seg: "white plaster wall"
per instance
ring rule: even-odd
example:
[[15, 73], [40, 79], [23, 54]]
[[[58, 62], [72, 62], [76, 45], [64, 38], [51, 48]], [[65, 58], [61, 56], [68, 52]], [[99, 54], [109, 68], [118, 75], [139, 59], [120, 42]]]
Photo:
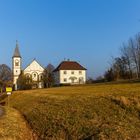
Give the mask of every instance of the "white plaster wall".
[[15, 86], [17, 84], [17, 80], [19, 76], [14, 76], [13, 83]]
[[[78, 78], [74, 80], [75, 85], [76, 84], [79, 84], [79, 78], [83, 78], [83, 83], [87, 82], [86, 81], [86, 70], [65, 70], [60, 70], [60, 84], [69, 84], [73, 82], [71, 81], [70, 77], [74, 77]], [[68, 81], [64, 81], [65, 77], [67, 80]], [[66, 71], [66, 74], [64, 74], [64, 71]], [[75, 73], [73, 74], [72, 75], [72, 71]], [[80, 74], [79, 71], [83, 72]]]
[[[17, 80], [18, 78], [21, 73], [21, 58], [17, 57], [15, 57], [14, 56], [12, 65], [13, 69], [13, 84], [17, 84]], [[17, 65], [16, 67], [16, 61], [20, 62], [19, 63], [18, 67]]]
[[42, 72], [44, 71], [44, 68], [40, 66], [37, 62], [37, 61], [34, 60], [24, 71], [25, 72], [35, 71]]
[[[33, 81], [37, 81], [39, 77], [39, 75], [42, 75], [44, 71], [44, 68], [42, 67], [34, 60], [24, 71], [25, 76], [27, 74], [32, 76]], [[34, 77], [34, 75], [35, 74], [38, 76]]]

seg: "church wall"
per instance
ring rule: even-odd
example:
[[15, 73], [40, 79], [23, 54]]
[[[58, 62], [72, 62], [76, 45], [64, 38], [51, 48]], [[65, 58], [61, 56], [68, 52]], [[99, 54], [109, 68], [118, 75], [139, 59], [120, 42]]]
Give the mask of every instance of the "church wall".
[[15, 91], [17, 88], [17, 80], [19, 76], [21, 73], [21, 58], [19, 57], [14, 57], [12, 60], [13, 76], [13, 83], [15, 86]]
[[[43, 71], [35, 71], [31, 70], [33, 71], [24, 71], [24, 75], [29, 75], [34, 79], [32, 80], [37, 81], [39, 77], [40, 80], [40, 77], [43, 73]], [[36, 74], [36, 77], [35, 75], [36, 78], [34, 78], [34, 74]]]
[[29, 65], [27, 66], [29, 67], [25, 68], [24, 72], [23, 70], [25, 76], [26, 75], [27, 75], [31, 77], [33, 81], [38, 83], [38, 88], [42, 88], [43, 87], [43, 83], [39, 81], [41, 81], [42, 74], [43, 76], [44, 69], [45, 68], [41, 67], [39, 63], [35, 60]]
[[33, 71], [43, 72], [44, 71], [44, 67], [43, 69], [35, 60], [26, 68], [25, 69], [24, 71], [26, 72]]

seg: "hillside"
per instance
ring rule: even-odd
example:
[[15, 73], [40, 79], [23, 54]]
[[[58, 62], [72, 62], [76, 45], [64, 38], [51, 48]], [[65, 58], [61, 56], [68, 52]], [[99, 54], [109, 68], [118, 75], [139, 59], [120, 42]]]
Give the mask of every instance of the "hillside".
[[23, 117], [18, 111], [12, 108], [7, 108], [5, 107], [4, 109], [6, 113], [5, 113], [1, 116], [0, 117], [0, 140], [33, 140], [37, 139], [37, 137], [32, 131]]
[[17, 91], [11, 96], [10, 101], [11, 106], [15, 108], [22, 113], [30, 125], [33, 130], [41, 139], [54, 140], [66, 139], [71, 140], [87, 140], [92, 138], [99, 139], [117, 139], [121, 140], [128, 139], [135, 139], [140, 138], [140, 84], [139, 83], [135, 84], [113, 84], [109, 85], [101, 84], [83, 86], [67, 87], [55, 88], [38, 90], [24, 91]]

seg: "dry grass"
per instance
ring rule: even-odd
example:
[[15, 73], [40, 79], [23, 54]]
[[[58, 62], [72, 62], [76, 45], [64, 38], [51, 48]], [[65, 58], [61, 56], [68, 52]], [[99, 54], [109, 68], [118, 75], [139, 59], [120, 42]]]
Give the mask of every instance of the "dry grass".
[[15, 108], [19, 110], [25, 117], [34, 131], [40, 136], [40, 139], [55, 140], [65, 139], [72, 140], [79, 140], [95, 138], [96, 139], [117, 139], [121, 140], [128, 139], [136, 139], [140, 138], [140, 84], [128, 84], [106, 85], [102, 84], [71, 87], [65, 87], [48, 89], [25, 91], [15, 92], [11, 97], [11, 105]]
[[33, 134], [31, 130], [27, 124], [27, 123], [18, 111], [14, 109], [10, 108], [6, 108], [6, 114], [1, 117], [0, 120], [0, 140], [33, 140], [37, 139], [35, 135]]

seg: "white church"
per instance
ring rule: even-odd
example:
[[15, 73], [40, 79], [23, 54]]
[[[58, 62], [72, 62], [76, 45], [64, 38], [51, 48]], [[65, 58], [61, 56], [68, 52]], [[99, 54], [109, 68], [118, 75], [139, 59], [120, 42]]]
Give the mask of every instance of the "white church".
[[12, 62], [13, 78], [13, 84], [15, 88], [16, 91], [18, 86], [17, 83], [17, 81], [21, 72], [21, 70], [24, 74], [25, 75], [31, 78], [32, 78], [32, 79], [36, 84], [37, 88], [43, 88], [43, 83], [41, 81], [43, 75], [44, 69], [35, 59], [24, 69], [22, 69], [22, 57], [21, 57], [18, 45], [18, 43], [16, 43], [16, 47], [12, 58]]
[[[22, 69], [22, 58], [20, 54], [18, 43], [16, 41], [16, 47], [12, 58], [12, 62], [13, 80], [13, 84], [16, 91], [18, 88], [17, 81], [21, 73], [21, 72], [28, 77], [32, 78], [32, 81], [36, 84], [36, 88], [43, 88], [43, 81], [42, 83], [44, 69], [35, 59], [24, 69]], [[72, 61], [68, 60], [69, 61], [62, 61], [54, 71], [55, 85], [68, 84], [85, 84], [86, 80], [86, 71], [87, 69], [82, 66], [77, 62], [76, 61]]]

